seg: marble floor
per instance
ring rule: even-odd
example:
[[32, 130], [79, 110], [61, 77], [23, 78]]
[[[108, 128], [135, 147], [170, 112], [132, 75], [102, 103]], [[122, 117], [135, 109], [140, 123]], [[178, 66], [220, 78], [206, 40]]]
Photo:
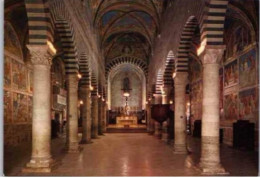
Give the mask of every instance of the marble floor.
[[[21, 173], [21, 169], [29, 159], [30, 153], [29, 144], [22, 147], [18, 153], [12, 154], [10, 153], [16, 150], [8, 150], [5, 154], [5, 175], [14, 176], [33, 176], [37, 175], [48, 176], [199, 176], [200, 173], [196, 167], [199, 161], [200, 149], [200, 139], [189, 137], [189, 146], [191, 150], [191, 154], [187, 155], [177, 155], [173, 153], [172, 146], [165, 144], [163, 141], [156, 138], [145, 133], [108, 133], [104, 136], [101, 136], [91, 144], [83, 145], [84, 148], [82, 152], [78, 154], [67, 154], [62, 151], [64, 144], [64, 138], [56, 139], [52, 141], [52, 153], [54, 158], [60, 162], [60, 164], [51, 174], [25, 174]], [[221, 145], [221, 157], [223, 165], [230, 174], [232, 176], [254, 176], [258, 175], [258, 156], [256, 152], [244, 152], [230, 148], [225, 145]]]

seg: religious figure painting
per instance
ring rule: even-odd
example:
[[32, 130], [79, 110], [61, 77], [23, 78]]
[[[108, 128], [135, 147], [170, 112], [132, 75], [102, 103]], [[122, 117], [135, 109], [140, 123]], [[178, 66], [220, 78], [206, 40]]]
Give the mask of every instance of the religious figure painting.
[[226, 120], [237, 120], [238, 118], [238, 97], [237, 93], [232, 93], [228, 95], [225, 95], [224, 98], [224, 110], [225, 116], [224, 116]]
[[241, 91], [239, 94], [239, 118], [242, 119], [246, 119], [246, 120], [250, 119], [254, 119], [256, 118], [257, 108], [257, 98], [258, 98], [256, 93], [257, 93], [255, 88], [253, 88], [245, 91]]
[[237, 60], [235, 60], [231, 62], [224, 67], [224, 87], [230, 87], [236, 85], [238, 82], [238, 64]]
[[256, 50], [254, 49], [241, 56], [239, 62], [239, 72], [240, 86], [241, 88], [246, 87], [248, 87], [256, 84]]
[[20, 62], [13, 61], [12, 69], [13, 83], [13, 88], [16, 89], [24, 91], [28, 90], [27, 89], [27, 72], [23, 64], [19, 63]]
[[12, 115], [9, 113], [12, 113], [12, 106], [11, 101], [12, 103], [11, 98], [11, 92], [7, 91], [4, 91], [4, 122], [6, 123], [10, 123], [12, 120]]
[[26, 122], [27, 120], [28, 115], [27, 104], [27, 96], [22, 94], [17, 93], [13, 93], [13, 117], [15, 122]]
[[9, 57], [5, 56], [4, 63], [4, 87], [8, 87], [7, 88], [11, 87], [11, 59]]

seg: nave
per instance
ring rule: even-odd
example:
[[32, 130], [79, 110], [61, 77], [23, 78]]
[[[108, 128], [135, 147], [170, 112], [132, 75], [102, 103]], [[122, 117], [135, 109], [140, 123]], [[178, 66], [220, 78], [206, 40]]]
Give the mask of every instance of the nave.
[[[200, 171], [197, 170], [197, 165], [199, 160], [200, 150], [200, 139], [191, 137], [188, 138], [188, 145], [191, 152], [187, 155], [178, 154], [174, 154], [171, 146], [163, 142], [163, 141], [145, 133], [108, 133], [93, 142], [92, 144], [84, 145], [84, 148], [82, 152], [78, 154], [66, 154], [59, 145], [64, 144], [64, 137], [53, 140], [52, 145], [52, 154], [55, 159], [58, 160], [59, 164], [51, 173], [42, 173], [41, 176], [200, 176]], [[231, 176], [258, 176], [258, 156], [256, 152], [246, 152], [233, 149], [223, 144], [220, 146], [221, 156], [221, 160], [223, 160], [223, 165], [229, 172]], [[8, 176], [29, 176], [40, 175], [33, 173], [22, 173], [21, 170], [26, 162], [28, 162], [30, 158], [30, 148], [28, 144], [20, 148], [23, 153], [14, 155], [7, 154], [5, 161], [14, 163], [13, 165], [8, 167], [6, 174]]]

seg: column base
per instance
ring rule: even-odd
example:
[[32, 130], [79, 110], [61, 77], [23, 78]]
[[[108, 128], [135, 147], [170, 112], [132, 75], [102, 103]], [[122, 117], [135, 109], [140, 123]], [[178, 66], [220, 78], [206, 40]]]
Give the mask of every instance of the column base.
[[91, 139], [99, 139], [99, 137], [97, 136], [92, 136]]
[[161, 137], [162, 141], [163, 141], [167, 143], [168, 141], [168, 134], [167, 133], [163, 133], [162, 135], [162, 139]]
[[82, 151], [83, 149], [83, 147], [77, 144], [78, 145], [75, 145], [71, 146], [73, 145], [67, 146], [66, 146], [64, 150], [68, 153], [78, 153]]
[[173, 147], [174, 153], [175, 154], [188, 154], [188, 151], [186, 145], [180, 144], [174, 144], [174, 149]]
[[209, 166], [204, 163], [205, 164], [201, 163], [199, 165], [199, 169], [201, 170], [201, 174], [204, 175], [214, 176], [215, 175], [229, 175], [229, 172], [228, 172], [223, 168], [221, 164], [215, 165], [216, 166], [211, 165]]
[[82, 140], [78, 143], [81, 144], [89, 144], [94, 143], [90, 140]]
[[44, 159], [31, 159], [29, 163], [27, 163], [25, 167], [22, 170], [23, 173], [49, 173], [59, 165], [59, 162], [55, 161], [52, 159], [42, 160]]

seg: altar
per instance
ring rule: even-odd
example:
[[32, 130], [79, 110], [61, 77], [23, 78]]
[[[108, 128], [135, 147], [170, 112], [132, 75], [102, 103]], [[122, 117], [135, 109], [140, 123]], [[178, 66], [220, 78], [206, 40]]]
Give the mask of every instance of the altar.
[[136, 125], [139, 123], [137, 122], [138, 120], [136, 116], [118, 116], [120, 117], [116, 117], [116, 124], [119, 126], [123, 126], [127, 125], [128, 126], [132, 125]]

